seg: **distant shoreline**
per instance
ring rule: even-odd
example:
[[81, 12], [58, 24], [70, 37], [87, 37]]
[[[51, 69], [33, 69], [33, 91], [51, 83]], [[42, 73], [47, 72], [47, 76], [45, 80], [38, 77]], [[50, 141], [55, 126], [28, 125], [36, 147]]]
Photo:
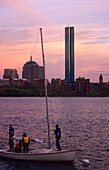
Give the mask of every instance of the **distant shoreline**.
[[[108, 97], [109, 97], [109, 96], [48, 96], [49, 99], [49, 97], [56, 98], [60, 98], [58, 97], [63, 98], [63, 97], [66, 98], [68, 97], [73, 98], [80, 98], [78, 97], [85, 98], [97, 98], [102, 97], [100, 98]], [[39, 98], [37, 97], [44, 98], [46, 96], [1, 96], [0, 94], [0, 98], [6, 98], [11, 97], [9, 98], [14, 97], [12, 98], [16, 97], [20, 97], [18, 98], [22, 97], [26, 98], [29, 97], [27, 98], [31, 97], [34, 97]]]
[[[26, 87], [0, 87], [0, 97], [45, 97], [45, 91], [44, 89], [40, 89], [33, 87], [28, 88]], [[81, 92], [77, 91], [72, 91], [70, 95], [66, 93], [65, 95], [65, 93], [63, 94], [61, 90], [59, 92], [59, 90], [55, 92], [49, 92], [49, 88], [48, 91], [48, 97], [109, 97], [109, 95], [104, 91], [98, 91], [100, 92], [92, 91], [88, 93], [90, 94], [81, 94]]]

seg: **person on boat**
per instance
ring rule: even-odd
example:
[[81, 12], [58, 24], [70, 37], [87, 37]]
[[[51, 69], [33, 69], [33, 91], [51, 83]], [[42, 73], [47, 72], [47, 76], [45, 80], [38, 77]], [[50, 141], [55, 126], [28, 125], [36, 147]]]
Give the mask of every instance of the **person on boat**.
[[28, 153], [29, 146], [30, 142], [29, 138], [26, 134], [25, 132], [23, 135], [22, 142], [23, 140], [23, 152], [26, 153], [24, 152]]
[[14, 149], [14, 143], [13, 139], [14, 133], [14, 129], [11, 123], [9, 126], [10, 127], [9, 130], [8, 135], [9, 133], [9, 143], [10, 149]]
[[21, 151], [22, 144], [22, 140], [20, 140], [19, 143], [16, 144], [15, 148], [15, 152], [16, 152], [20, 153]]
[[55, 134], [56, 140], [56, 144], [57, 150], [62, 150], [60, 146], [59, 139], [60, 141], [61, 135], [61, 131], [58, 124], [57, 126], [56, 124], [56, 129], [55, 130], [53, 129]]

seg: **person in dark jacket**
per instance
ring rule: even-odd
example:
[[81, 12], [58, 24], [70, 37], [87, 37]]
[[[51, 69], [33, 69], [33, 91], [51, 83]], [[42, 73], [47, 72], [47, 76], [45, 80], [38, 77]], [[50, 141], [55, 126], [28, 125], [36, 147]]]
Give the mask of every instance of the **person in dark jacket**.
[[26, 153], [24, 152], [28, 153], [29, 145], [30, 141], [28, 135], [27, 137], [26, 133], [24, 133], [22, 138], [23, 144], [23, 152]]
[[61, 131], [58, 124], [57, 126], [56, 124], [56, 129], [55, 130], [53, 129], [55, 134], [56, 140], [56, 144], [57, 150], [62, 150], [60, 146], [59, 139], [60, 141], [61, 135]]
[[9, 133], [9, 143], [10, 149], [14, 149], [14, 144], [13, 140], [14, 132], [14, 127], [13, 129], [12, 124], [10, 124], [9, 127], [10, 127], [9, 130], [8, 135]]

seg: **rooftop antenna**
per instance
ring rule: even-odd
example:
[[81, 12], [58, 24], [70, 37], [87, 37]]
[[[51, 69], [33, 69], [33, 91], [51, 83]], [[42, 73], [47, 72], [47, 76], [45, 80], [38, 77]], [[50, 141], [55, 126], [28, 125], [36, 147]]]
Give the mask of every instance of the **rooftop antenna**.
[[30, 56], [30, 62], [32, 62], [32, 56]]

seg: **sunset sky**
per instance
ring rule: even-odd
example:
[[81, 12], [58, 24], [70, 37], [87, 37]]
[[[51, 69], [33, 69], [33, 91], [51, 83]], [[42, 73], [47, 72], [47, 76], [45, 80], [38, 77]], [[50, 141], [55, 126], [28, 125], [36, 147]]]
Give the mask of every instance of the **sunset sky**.
[[30, 56], [32, 55], [34, 60], [40, 65], [42, 65], [40, 37], [39, 29], [41, 26], [43, 30], [44, 48], [46, 64], [46, 75], [49, 80], [52, 78], [58, 78], [65, 79], [65, 26], [74, 26], [75, 30], [75, 78], [80, 77], [90, 78], [91, 82], [98, 82], [98, 76], [103, 73], [104, 81], [109, 81], [109, 0], [0, 0], [0, 78], [3, 78], [3, 73], [5, 68], [10, 68], [17, 69], [20, 79], [22, 76], [22, 68], [25, 63], [30, 60]]

